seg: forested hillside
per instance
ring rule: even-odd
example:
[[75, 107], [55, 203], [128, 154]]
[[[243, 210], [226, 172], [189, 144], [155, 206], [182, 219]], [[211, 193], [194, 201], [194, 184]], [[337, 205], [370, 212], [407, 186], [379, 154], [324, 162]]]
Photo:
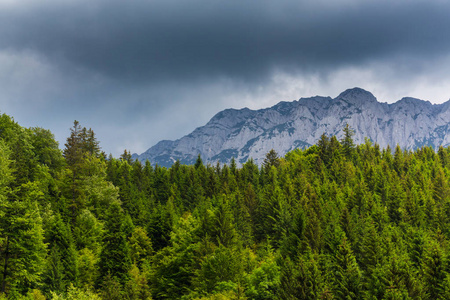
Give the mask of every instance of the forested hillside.
[[74, 123], [62, 152], [50, 131], [39, 128], [23, 128], [6, 115], [0, 115], [0, 287], [1, 299], [326, 299], [450, 299], [450, 178], [450, 149], [425, 147], [412, 151], [383, 149], [367, 140], [363, 145], [353, 145], [352, 130], [347, 126], [342, 140], [323, 135], [317, 144], [305, 150], [295, 150], [280, 159], [274, 151], [269, 152], [261, 169], [251, 159], [238, 168], [233, 160], [230, 165], [204, 165], [199, 157], [195, 165], [189, 166], [176, 163], [168, 169], [133, 160], [127, 151], [119, 158], [107, 157], [102, 153], [93, 131]]

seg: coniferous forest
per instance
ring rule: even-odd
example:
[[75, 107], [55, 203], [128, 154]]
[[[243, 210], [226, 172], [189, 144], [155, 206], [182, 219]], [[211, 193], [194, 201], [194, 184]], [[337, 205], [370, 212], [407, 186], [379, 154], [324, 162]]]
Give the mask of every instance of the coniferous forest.
[[0, 122], [0, 299], [352, 299], [450, 299], [450, 149], [424, 147], [410, 152], [399, 147], [383, 149], [369, 141], [356, 146], [352, 139], [352, 129], [346, 126], [343, 140], [323, 135], [316, 145], [304, 150], [297, 149], [281, 157], [271, 150], [260, 168], [251, 159], [239, 167], [233, 160], [229, 165], [205, 165], [199, 157], [195, 165], [189, 166], [176, 163], [168, 169], [133, 160], [126, 150], [120, 158], [107, 157], [102, 151], [93, 130], [84, 128], [75, 120], [62, 151], [50, 131], [40, 128], [23, 128], [9, 116], [2, 114]]

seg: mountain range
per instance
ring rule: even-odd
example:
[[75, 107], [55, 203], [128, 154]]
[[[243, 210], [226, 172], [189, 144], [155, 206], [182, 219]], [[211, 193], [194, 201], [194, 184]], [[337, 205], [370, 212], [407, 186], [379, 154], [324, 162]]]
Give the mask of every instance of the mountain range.
[[450, 145], [450, 101], [440, 104], [431, 104], [430, 102], [408, 97], [391, 104], [378, 102], [372, 93], [359, 88], [345, 90], [336, 98], [317, 96], [290, 102], [281, 102], [269, 108], [253, 110], [247, 108], [239, 109], [227, 109], [218, 113], [205, 125], [196, 129], [191, 133], [175, 141], [163, 140], [140, 155], [132, 155], [141, 161], [149, 160], [153, 164], [169, 167], [177, 160], [185, 164], [194, 164], [199, 154], [205, 163], [229, 163], [233, 156], [238, 163], [243, 163], [252, 157], [257, 165], [262, 163], [267, 153], [273, 148], [280, 156], [296, 148], [304, 148], [315, 144], [323, 133], [331, 136], [335, 134], [339, 140], [343, 135], [343, 129], [347, 123], [355, 132], [354, 139], [355, 143], [362, 143], [366, 137], [377, 143], [382, 147], [399, 145], [404, 149], [414, 149], [422, 146], [445, 147]]

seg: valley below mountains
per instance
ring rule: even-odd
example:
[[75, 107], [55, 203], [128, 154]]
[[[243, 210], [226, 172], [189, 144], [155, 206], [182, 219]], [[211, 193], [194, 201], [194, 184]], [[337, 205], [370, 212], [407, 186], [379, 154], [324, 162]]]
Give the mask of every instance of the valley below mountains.
[[392, 104], [378, 102], [374, 95], [360, 88], [354, 88], [345, 91], [335, 98], [318, 96], [300, 99], [292, 102], [281, 102], [269, 108], [257, 110], [244, 109], [229, 109], [219, 112], [204, 126], [197, 128], [191, 133], [175, 141], [163, 140], [139, 155], [132, 155], [141, 161], [149, 160], [154, 165], [169, 167], [177, 160], [184, 164], [194, 164], [199, 154], [205, 163], [229, 163], [233, 156], [240, 165], [252, 157], [256, 164], [261, 164], [269, 150], [274, 149], [280, 156], [296, 148], [304, 148], [315, 144], [323, 133], [329, 136], [335, 135], [339, 140], [343, 135], [343, 129], [347, 123], [355, 131], [354, 140], [356, 144], [363, 143], [366, 137], [384, 147], [388, 146], [395, 147], [398, 143], [402, 149], [414, 149], [424, 146], [450, 146], [450, 101], [440, 104], [436, 104], [413, 98], [404, 98]]

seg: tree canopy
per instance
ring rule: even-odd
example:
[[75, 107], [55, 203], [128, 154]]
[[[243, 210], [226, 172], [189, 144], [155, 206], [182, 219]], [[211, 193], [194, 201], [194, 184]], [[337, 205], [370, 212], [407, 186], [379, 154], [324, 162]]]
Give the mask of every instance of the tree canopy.
[[370, 299], [450, 299], [450, 275], [448, 254], [450, 250], [450, 149], [423, 147], [409, 152], [398, 147], [383, 149], [369, 140], [357, 146], [352, 140], [353, 131], [347, 124], [342, 141], [323, 134], [317, 144], [305, 149], [296, 149], [281, 157], [274, 151], [269, 152], [263, 165], [258, 167], [251, 159], [239, 166], [234, 159], [230, 165], [204, 165], [200, 155], [193, 166], [176, 163], [169, 169], [133, 160], [127, 151], [119, 158], [104, 155], [92, 129], [86, 129], [75, 121], [63, 150], [59, 150], [51, 131], [39, 128], [23, 128], [5, 114], [0, 116], [0, 299]]

